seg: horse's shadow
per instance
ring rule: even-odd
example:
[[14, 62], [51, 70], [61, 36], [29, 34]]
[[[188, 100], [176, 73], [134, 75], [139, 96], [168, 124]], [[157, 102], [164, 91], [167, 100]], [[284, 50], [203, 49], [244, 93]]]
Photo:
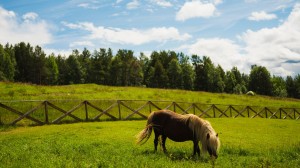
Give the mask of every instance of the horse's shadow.
[[209, 158], [196, 155], [191, 155], [193, 154], [182, 151], [173, 151], [164, 153], [162, 152], [150, 150], [145, 150], [140, 152], [142, 153], [140, 154], [145, 155], [158, 155], [159, 157], [164, 156], [173, 161], [189, 161], [202, 162], [206, 163], [210, 162], [210, 160]]

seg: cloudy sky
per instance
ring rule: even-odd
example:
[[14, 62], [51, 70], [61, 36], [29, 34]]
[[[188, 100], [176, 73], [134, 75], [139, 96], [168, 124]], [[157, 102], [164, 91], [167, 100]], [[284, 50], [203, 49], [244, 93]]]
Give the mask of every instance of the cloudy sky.
[[63, 1], [49, 0], [0, 0], [0, 44], [8, 43], [14, 44], [23, 41], [42, 46], [45, 52], [59, 54], [70, 54], [73, 48], [81, 50], [85, 47], [92, 51], [101, 48], [112, 48], [115, 52], [119, 49], [129, 49], [134, 51], [137, 57], [141, 51], [149, 55], [152, 51], [173, 50], [177, 52], [183, 52], [189, 55], [196, 54], [200, 56], [209, 56], [215, 64], [220, 64], [225, 70], [229, 70], [236, 65], [241, 72], [249, 73], [251, 65], [255, 64], [267, 67], [271, 74], [285, 76], [290, 75], [294, 76], [300, 73], [300, 0], [191, 0], [87, 0], [67, 0]]

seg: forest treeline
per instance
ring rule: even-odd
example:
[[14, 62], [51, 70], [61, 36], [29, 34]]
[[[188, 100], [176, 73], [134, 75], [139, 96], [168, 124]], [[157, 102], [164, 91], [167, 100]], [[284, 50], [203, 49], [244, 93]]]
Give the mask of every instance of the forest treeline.
[[177, 53], [173, 51], [153, 51], [149, 58], [142, 53], [135, 57], [133, 50], [118, 50], [115, 55], [111, 49], [101, 48], [92, 52], [86, 49], [81, 52], [77, 50], [73, 50], [69, 56], [64, 56], [52, 54], [46, 55], [41, 46], [32, 46], [28, 43], [22, 42], [14, 45], [9, 44], [3, 45], [0, 44], [0, 81], [6, 81], [30, 83], [44, 85], [60, 85], [92, 83], [115, 86], [144, 86], [154, 88], [163, 88], [180, 89], [212, 92], [241, 94], [251, 90], [258, 94], [273, 96], [300, 98], [300, 76], [299, 74], [294, 77], [288, 76], [285, 78], [278, 76], [271, 76], [266, 67], [256, 65], [252, 65], [250, 74], [245, 74], [240, 72], [236, 66], [225, 72], [220, 65], [215, 65], [209, 57], [194, 55], [189, 56], [182, 53]]

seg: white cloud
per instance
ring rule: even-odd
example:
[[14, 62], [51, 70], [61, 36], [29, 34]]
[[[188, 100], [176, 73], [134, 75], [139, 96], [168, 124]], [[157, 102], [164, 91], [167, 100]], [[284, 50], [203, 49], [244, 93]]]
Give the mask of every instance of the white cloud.
[[71, 29], [78, 29], [82, 28], [82, 25], [78, 24], [69, 23], [64, 21], [60, 22], [65, 26]]
[[67, 57], [72, 54], [72, 50], [71, 48], [67, 49], [59, 49], [47, 48], [43, 48], [43, 49], [47, 56], [48, 55], [55, 54], [56, 56], [59, 55]]
[[128, 7], [126, 8], [130, 10], [138, 8], [140, 4], [138, 0], [134, 0], [128, 3], [127, 3], [126, 7]]
[[300, 22], [300, 4], [294, 5], [294, 7], [287, 20], [277, 27], [269, 28], [264, 28], [257, 31], [248, 30], [238, 37], [243, 44], [244, 45], [239, 44], [227, 39], [216, 38], [204, 39], [198, 39], [194, 44], [182, 46], [191, 54], [197, 54], [201, 56], [205, 55], [210, 57], [215, 63], [220, 64], [223, 68], [228, 70], [235, 66], [237, 66], [242, 72], [249, 73], [251, 65], [255, 64], [267, 67], [267, 68], [272, 74], [284, 76], [293, 75], [300, 73]]
[[99, 3], [95, 1], [91, 3], [83, 3], [76, 5], [79, 7], [87, 9], [98, 9], [101, 7], [97, 4]]
[[[271, 28], [265, 28], [257, 31], [247, 30], [240, 38], [247, 44], [245, 49], [249, 57], [253, 63], [257, 62], [262, 64], [270, 68], [273, 72], [281, 74], [285, 72], [285, 75], [292, 75], [292, 68], [298, 68], [297, 70], [295, 69], [294, 70], [299, 72], [300, 68], [300, 63], [299, 65], [300, 57], [300, 48], [299, 50], [300, 42], [300, 4], [296, 4], [294, 8], [286, 21], [281, 25], [277, 27]], [[284, 64], [286, 64], [291, 61], [297, 63], [290, 63], [291, 67], [285, 66], [283, 71], [277, 68]]]
[[68, 46], [71, 48], [78, 47], [76, 46], [90, 47], [94, 47], [95, 46], [92, 42], [88, 41], [75, 41], [77, 42], [73, 42]]
[[116, 0], [116, 4], [118, 4], [122, 2], [124, 0]]
[[31, 12], [24, 14], [22, 17], [23, 19], [28, 21], [32, 20], [36, 20], [38, 18], [38, 14], [37, 14], [33, 12]]
[[80, 3], [82, 4], [78, 4], [78, 7], [81, 7], [86, 8], [90, 5], [87, 3]]
[[151, 0], [152, 2], [160, 6], [165, 7], [169, 7], [173, 6], [172, 3], [168, 2], [170, 1], [162, 0]]
[[272, 20], [277, 18], [278, 17], [274, 14], [269, 14], [264, 11], [259, 11], [261, 12], [253, 12], [250, 14], [252, 15], [247, 18], [250, 20], [256, 21], [267, 20]]
[[12, 18], [16, 17], [16, 14], [12, 11], [8, 11], [4, 9], [0, 6], [0, 12], [1, 20], [4, 18]]
[[181, 8], [176, 15], [176, 20], [180, 21], [184, 21], [188, 19], [201, 17], [206, 18], [208, 18], [217, 15], [216, 8], [214, 3], [219, 3], [222, 1], [217, 1], [213, 3], [210, 3], [202, 2], [198, 0], [199, 1], [193, 1], [185, 2], [185, 3]]
[[259, 0], [245, 0], [245, 3], [255, 3]]
[[179, 41], [183, 41], [188, 39], [192, 37], [189, 34], [185, 33], [186, 34], [181, 34], [176, 28], [172, 27], [160, 27], [143, 30], [135, 29], [123, 29], [117, 28], [103, 27], [101, 26], [97, 27], [92, 23], [86, 22], [75, 24], [70, 23], [62, 22], [63, 25], [72, 29], [78, 29], [85, 30], [89, 32], [88, 38], [94, 40], [96, 39], [112, 43], [124, 44], [128, 44], [139, 45], [152, 42], [163, 42], [172, 40]]
[[5, 44], [5, 43], [9, 43], [13, 44], [21, 42], [28, 42], [32, 44], [33, 45], [42, 45], [46, 44], [51, 43], [52, 39], [52, 35], [49, 31], [49, 27], [51, 27], [45, 21], [41, 20], [36, 20], [38, 16], [37, 14], [32, 12], [24, 14], [22, 17], [25, 21], [20, 21], [21, 19], [17, 17], [17, 16], [13, 11], [9, 11], [1, 7], [0, 8], [0, 43]]
[[213, 0], [212, 3], [214, 3], [216, 5], [223, 3], [223, 0]]
[[212, 60], [214, 62], [221, 65], [224, 69], [230, 69], [234, 66], [232, 65], [237, 65], [241, 69], [243, 68], [240, 63], [241, 63], [243, 58], [240, 53], [241, 51], [241, 47], [234, 42], [228, 39], [216, 38], [205, 39], [201, 38], [203, 39], [198, 39], [197, 42], [187, 47], [186, 47], [188, 51], [189, 54], [196, 54], [200, 56], [209, 56]]

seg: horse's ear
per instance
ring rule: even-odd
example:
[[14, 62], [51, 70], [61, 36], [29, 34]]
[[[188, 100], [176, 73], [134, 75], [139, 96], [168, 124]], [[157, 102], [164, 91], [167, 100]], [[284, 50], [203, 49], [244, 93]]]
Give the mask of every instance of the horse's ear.
[[209, 132], [207, 135], [207, 139], [211, 138], [210, 137]]
[[218, 137], [218, 133], [217, 132], [216, 137]]

